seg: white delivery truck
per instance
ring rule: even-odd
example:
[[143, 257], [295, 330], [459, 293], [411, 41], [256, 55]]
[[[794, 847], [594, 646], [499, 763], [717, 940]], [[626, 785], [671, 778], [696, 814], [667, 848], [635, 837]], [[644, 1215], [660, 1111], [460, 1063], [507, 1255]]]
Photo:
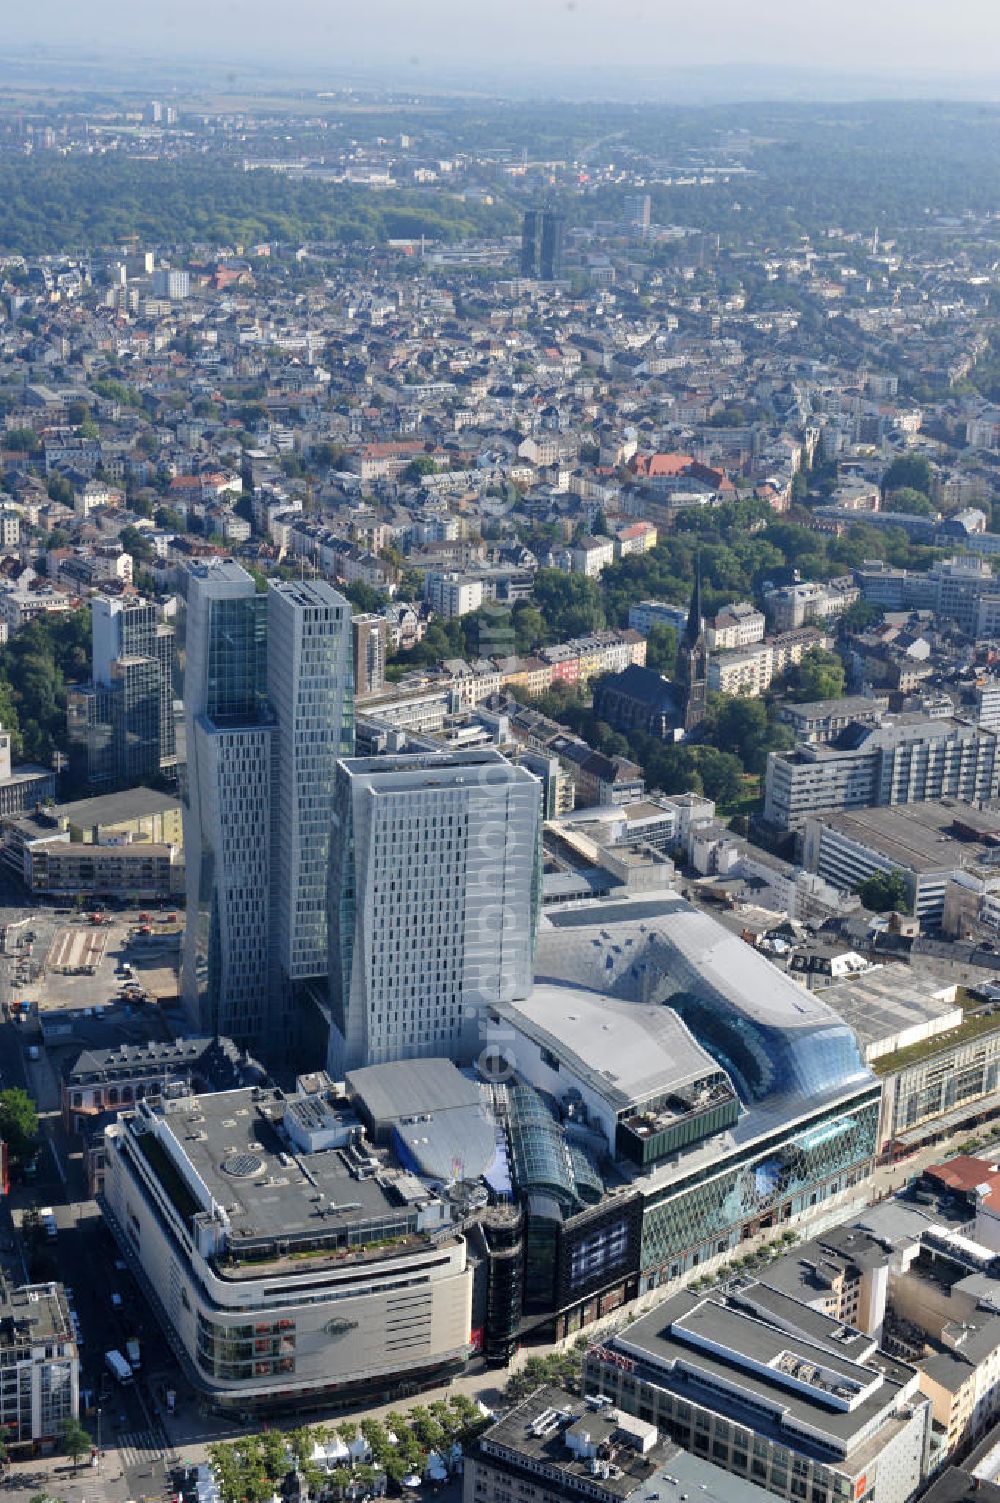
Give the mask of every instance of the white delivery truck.
[[131, 1337], [126, 1340], [126, 1353], [129, 1364], [134, 1372], [140, 1369], [140, 1344], [137, 1337]]
[[106, 1366], [116, 1380], [121, 1384], [130, 1384], [133, 1380], [133, 1375], [131, 1367], [123, 1355], [118, 1350], [114, 1349], [106, 1352], [105, 1357]]

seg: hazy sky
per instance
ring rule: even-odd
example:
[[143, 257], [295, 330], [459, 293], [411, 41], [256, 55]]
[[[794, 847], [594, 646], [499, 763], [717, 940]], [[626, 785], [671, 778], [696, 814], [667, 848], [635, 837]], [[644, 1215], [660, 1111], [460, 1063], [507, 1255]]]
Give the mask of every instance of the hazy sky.
[[903, 71], [984, 72], [1000, 54], [1000, 4], [991, 0], [843, 0], [609, 0], [24, 0], [5, 0], [4, 43], [70, 43], [104, 53], [121, 48], [192, 56], [298, 59], [321, 65], [367, 62], [407, 63], [428, 82], [434, 66], [474, 63], [479, 74], [495, 64], [505, 72], [521, 63], [534, 73], [549, 59], [554, 66], [607, 65], [670, 68], [711, 64], [789, 65], [870, 74]]

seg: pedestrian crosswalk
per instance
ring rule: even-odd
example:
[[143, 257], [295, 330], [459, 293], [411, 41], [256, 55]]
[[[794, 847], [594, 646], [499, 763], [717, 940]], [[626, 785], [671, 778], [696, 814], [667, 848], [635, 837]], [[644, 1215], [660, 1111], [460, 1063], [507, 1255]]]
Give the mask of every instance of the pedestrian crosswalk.
[[104, 1486], [97, 1483], [93, 1476], [85, 1477], [82, 1474], [78, 1482], [69, 1484], [66, 1488], [69, 1503], [115, 1503], [105, 1490]]
[[146, 1429], [120, 1432], [117, 1438], [117, 1444], [122, 1463], [123, 1469], [130, 1470], [146, 1466], [161, 1460], [170, 1447], [166, 1434], [159, 1424]]

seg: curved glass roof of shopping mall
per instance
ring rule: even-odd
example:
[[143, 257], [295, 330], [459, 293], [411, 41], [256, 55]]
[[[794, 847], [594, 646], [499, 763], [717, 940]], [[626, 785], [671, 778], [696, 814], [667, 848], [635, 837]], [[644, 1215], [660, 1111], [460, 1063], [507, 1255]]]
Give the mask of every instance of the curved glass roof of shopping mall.
[[584, 1205], [598, 1204], [604, 1193], [604, 1185], [599, 1172], [589, 1155], [579, 1146], [569, 1143], [562, 1126], [536, 1090], [517, 1081], [506, 1092], [507, 1113], [516, 1182], [521, 1190], [540, 1191], [552, 1197], [568, 1215]]
[[671, 894], [658, 898], [548, 911], [539, 932], [535, 973], [542, 993], [550, 986], [584, 988], [627, 1001], [666, 1004], [680, 1016], [698, 1043], [728, 1074], [760, 1130], [761, 1115], [777, 1109], [786, 1115], [870, 1082], [853, 1032], [817, 994], [808, 991], [710, 916]]

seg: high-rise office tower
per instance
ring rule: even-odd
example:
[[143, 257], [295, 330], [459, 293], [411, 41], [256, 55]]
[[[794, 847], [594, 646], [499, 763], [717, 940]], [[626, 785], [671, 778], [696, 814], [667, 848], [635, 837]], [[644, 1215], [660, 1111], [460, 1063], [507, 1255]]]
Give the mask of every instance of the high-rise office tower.
[[327, 927], [327, 891], [331, 820], [337, 761], [354, 751], [351, 607], [330, 584], [319, 582], [271, 583], [267, 594], [268, 694], [276, 724], [272, 874], [272, 940], [273, 982], [278, 1032], [293, 983], [326, 976], [328, 960]]
[[543, 281], [557, 280], [562, 277], [564, 266], [564, 245], [565, 223], [563, 216], [547, 210], [542, 217], [542, 223], [540, 253], [540, 276]]
[[529, 210], [524, 213], [522, 224], [521, 253], [520, 271], [523, 278], [535, 278], [539, 274], [542, 212], [537, 210]]
[[271, 1029], [269, 979], [271, 919], [270, 897], [275, 726], [266, 702], [266, 641], [267, 597], [257, 592], [253, 578], [231, 560], [194, 566], [188, 582], [184, 699], [187, 722], [187, 788], [184, 811], [187, 876], [187, 917], [183, 977], [184, 999], [197, 1027], [255, 1044], [267, 1038]]
[[441, 1054], [461, 1061], [475, 1058], [485, 1044], [485, 1012], [493, 1002], [523, 997], [530, 991], [540, 886], [541, 789], [537, 779], [489, 749], [352, 759], [338, 763], [330, 862], [329, 975], [332, 1022], [329, 1067], [335, 1075], [366, 1064]]
[[174, 646], [174, 629], [162, 622], [157, 605], [138, 597], [110, 598], [97, 596], [92, 604], [92, 684], [71, 689], [68, 696], [68, 725], [70, 741], [77, 748], [87, 780], [96, 786], [144, 781], [174, 770], [176, 757], [172, 675]]
[[520, 269], [522, 277], [546, 280], [556, 280], [563, 275], [563, 252], [565, 225], [563, 216], [550, 210], [526, 210], [522, 224], [521, 256]]
[[355, 694], [357, 698], [377, 693], [384, 688], [388, 641], [388, 623], [385, 617], [377, 614], [360, 614], [353, 617], [352, 628], [353, 634], [354, 676]]

